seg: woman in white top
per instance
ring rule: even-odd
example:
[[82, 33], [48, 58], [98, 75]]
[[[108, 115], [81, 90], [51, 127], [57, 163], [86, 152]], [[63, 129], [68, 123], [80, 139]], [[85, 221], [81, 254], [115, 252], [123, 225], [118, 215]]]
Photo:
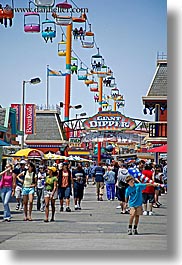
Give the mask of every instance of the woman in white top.
[[[28, 170], [26, 170], [19, 174], [17, 177], [18, 180], [23, 183], [22, 193], [23, 197], [24, 213], [24, 221], [28, 221], [26, 220], [32, 221], [32, 211], [34, 194], [36, 185], [37, 185], [37, 177], [35, 173], [35, 166], [34, 164], [30, 162], [28, 165]], [[28, 200], [29, 202], [29, 217], [27, 216], [28, 208]], [[24, 175], [24, 179], [23, 180], [19, 177]]]

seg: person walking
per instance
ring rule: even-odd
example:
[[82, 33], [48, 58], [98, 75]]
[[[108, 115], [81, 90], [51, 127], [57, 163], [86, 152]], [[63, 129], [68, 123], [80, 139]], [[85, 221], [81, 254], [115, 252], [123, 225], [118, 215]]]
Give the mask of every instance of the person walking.
[[110, 200], [114, 200], [115, 196], [115, 173], [116, 172], [112, 171], [112, 167], [110, 165], [109, 167], [108, 165], [107, 170], [103, 177], [104, 177], [104, 179], [106, 186], [106, 191], [107, 199]]
[[14, 196], [16, 183], [16, 179], [14, 174], [13, 171], [13, 165], [11, 164], [7, 164], [5, 168], [5, 170], [0, 173], [0, 176], [2, 176], [1, 180], [1, 184], [0, 191], [3, 205], [4, 209], [3, 222], [7, 221], [8, 222], [12, 221], [11, 220], [11, 213], [9, 205], [10, 200], [11, 196]]
[[46, 173], [44, 169], [44, 166], [40, 165], [42, 166], [39, 166], [39, 170], [37, 176], [37, 191], [36, 189], [37, 197], [37, 210], [43, 212], [45, 208], [45, 204], [44, 193], [45, 185]]
[[[147, 187], [142, 191], [143, 203], [143, 208], [144, 210], [143, 215], [147, 215], [148, 214], [147, 209], [147, 202], [149, 202], [149, 215], [153, 215], [152, 209], [154, 201], [154, 195], [155, 193], [154, 186], [151, 186]], [[144, 176], [149, 178], [149, 180], [153, 180], [154, 182], [154, 172], [153, 172], [151, 164], [146, 164], [143, 171], [142, 172], [142, 173]]]
[[16, 210], [18, 211], [19, 209], [23, 211], [23, 203], [22, 188], [24, 176], [22, 175], [19, 176], [19, 178], [23, 181], [19, 181], [16, 176], [24, 171], [28, 170], [27, 169], [26, 167], [27, 163], [25, 160], [21, 160], [20, 163], [17, 164], [14, 168], [13, 173], [14, 173], [16, 178], [16, 182], [15, 195], [17, 204], [16, 205]]
[[60, 202], [60, 211], [62, 212], [64, 209], [63, 205], [64, 201], [64, 197], [65, 198], [66, 206], [66, 212], [71, 212], [70, 203], [70, 197], [72, 193], [71, 191], [72, 185], [72, 177], [71, 170], [67, 167], [70, 165], [66, 162], [63, 162], [63, 166], [61, 170], [59, 170], [58, 181], [58, 194]]
[[[158, 185], [157, 183], [153, 184], [149, 183], [142, 184], [144, 183], [135, 183], [135, 181], [133, 177], [129, 175], [129, 176], [126, 177], [126, 184], [127, 182], [129, 186], [128, 187], [126, 190], [125, 197], [125, 202], [128, 203], [129, 201], [130, 209], [130, 213], [128, 229], [128, 235], [132, 235], [132, 232], [134, 235], [138, 235], [138, 230], [137, 230], [139, 222], [139, 216], [142, 215], [143, 211], [142, 206], [142, 190], [147, 189], [145, 188], [149, 186], [153, 186], [153, 187]], [[134, 222], [133, 232], [132, 230], [133, 220]]]
[[72, 172], [73, 186], [74, 196], [75, 210], [81, 210], [81, 202], [83, 198], [84, 190], [84, 188], [86, 184], [86, 175], [84, 169], [82, 167], [81, 163], [78, 163], [77, 168], [74, 170]]
[[[28, 165], [28, 170], [23, 171], [23, 172], [18, 175], [17, 174], [17, 179], [23, 184], [22, 191], [23, 198], [24, 214], [24, 221], [28, 221], [26, 220], [32, 221], [32, 212], [34, 195], [35, 191], [35, 187], [37, 186], [37, 178], [35, 165], [31, 162]], [[25, 177], [22, 180], [21, 176]], [[28, 213], [29, 211], [29, 215], [28, 217]], [[28, 204], [29, 201], [29, 206]]]
[[104, 187], [104, 177], [103, 177], [105, 173], [105, 171], [103, 167], [102, 166], [102, 162], [100, 162], [99, 161], [98, 166], [97, 166], [93, 168], [92, 174], [95, 180], [96, 186], [96, 192], [97, 200], [99, 201], [103, 201]]
[[126, 178], [129, 174], [127, 168], [127, 164], [121, 164], [121, 165], [118, 171], [117, 184], [116, 182], [117, 190], [117, 197], [120, 202], [121, 214], [123, 214], [128, 213], [127, 208], [127, 204], [125, 202], [125, 193], [126, 189], [128, 186], [128, 184], [126, 182]]
[[49, 204], [51, 201], [52, 216], [50, 220], [50, 222], [54, 222], [56, 220], [54, 219], [55, 213], [55, 199], [56, 201], [55, 193], [57, 189], [58, 178], [57, 177], [57, 168], [55, 167], [48, 167], [48, 175], [45, 180], [45, 188], [44, 192], [45, 206], [45, 217], [44, 222], [49, 222]]

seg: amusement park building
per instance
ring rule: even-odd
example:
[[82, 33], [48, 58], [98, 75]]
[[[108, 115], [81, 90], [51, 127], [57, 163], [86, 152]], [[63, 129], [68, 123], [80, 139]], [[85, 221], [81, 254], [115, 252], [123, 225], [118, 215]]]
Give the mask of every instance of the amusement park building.
[[37, 133], [28, 135], [25, 141], [26, 145], [30, 148], [35, 148], [42, 151], [45, 153], [51, 152], [55, 153], [65, 147], [68, 143], [64, 138], [62, 123], [60, 117], [59, 113], [60, 114], [58, 110], [36, 110], [36, 132]]
[[167, 58], [161, 57], [163, 58], [157, 58], [157, 65], [156, 70], [154, 76], [150, 85], [146, 96], [142, 97], [143, 102], [144, 106], [144, 114], [148, 114], [147, 113], [148, 110], [150, 115], [154, 112], [155, 112], [155, 121], [149, 123], [149, 133], [147, 138], [146, 139], [147, 142], [152, 144], [153, 145], [157, 145], [166, 144], [167, 142]]

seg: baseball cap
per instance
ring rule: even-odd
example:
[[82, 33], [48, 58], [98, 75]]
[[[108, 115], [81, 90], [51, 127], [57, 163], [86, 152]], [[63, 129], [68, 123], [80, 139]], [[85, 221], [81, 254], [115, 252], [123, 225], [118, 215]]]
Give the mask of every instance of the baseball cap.
[[28, 163], [24, 160], [22, 160], [21, 159], [20, 164], [26, 164]]

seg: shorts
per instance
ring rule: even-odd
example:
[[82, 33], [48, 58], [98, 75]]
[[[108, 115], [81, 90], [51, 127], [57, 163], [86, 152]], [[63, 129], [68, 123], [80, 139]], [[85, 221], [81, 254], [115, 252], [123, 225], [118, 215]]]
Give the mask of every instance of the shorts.
[[85, 188], [81, 189], [74, 188], [74, 198], [75, 198], [83, 199], [83, 195], [84, 189]]
[[117, 191], [117, 197], [119, 201], [124, 202], [125, 202], [125, 194], [126, 188], [118, 188]]
[[18, 186], [16, 186], [15, 191], [15, 195], [16, 199], [18, 199], [22, 197], [22, 187]]
[[139, 207], [130, 207], [130, 215], [134, 216], [139, 215], [143, 215], [143, 210], [142, 206], [137, 206]]
[[23, 187], [22, 190], [22, 195], [25, 195], [34, 194], [35, 191], [34, 187]]
[[147, 204], [148, 200], [149, 202], [150, 203], [154, 203], [154, 193], [142, 193], [143, 204]]
[[[44, 198], [50, 198], [52, 194], [52, 191], [50, 191], [44, 190]], [[58, 192], [55, 192], [53, 198], [55, 200], [58, 198], [57, 193]]]
[[59, 199], [63, 199], [64, 198], [69, 199], [71, 195], [71, 187], [62, 187], [58, 189], [58, 193]]

